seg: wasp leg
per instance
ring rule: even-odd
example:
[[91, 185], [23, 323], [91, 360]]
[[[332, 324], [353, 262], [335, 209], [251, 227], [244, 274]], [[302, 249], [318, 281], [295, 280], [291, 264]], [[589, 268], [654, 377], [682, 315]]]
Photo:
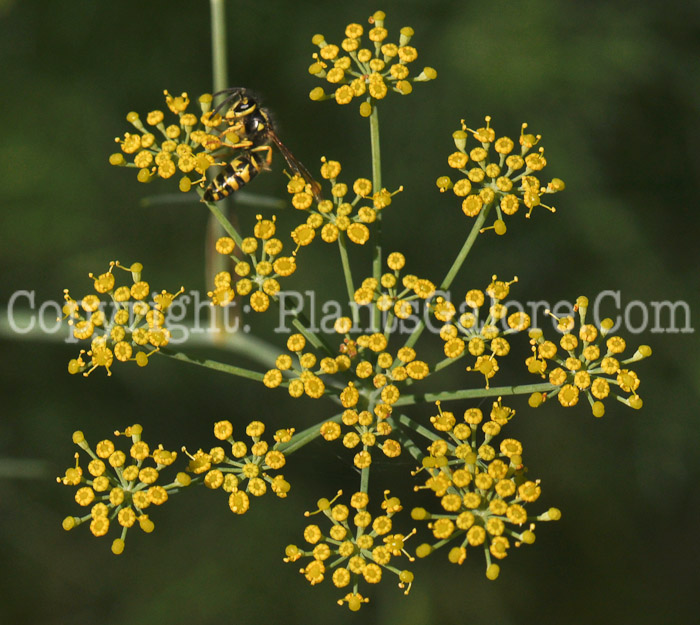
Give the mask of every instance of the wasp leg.
[[273, 151], [271, 145], [261, 145], [263, 146], [258, 146], [250, 150], [251, 153], [263, 152], [263, 151], [267, 152], [264, 158], [264, 166], [267, 170], [269, 168], [272, 162], [272, 155]]
[[254, 145], [253, 141], [248, 140], [240, 141], [237, 143], [230, 143], [223, 139], [222, 141], [222, 145], [228, 148], [233, 149], [247, 149]]

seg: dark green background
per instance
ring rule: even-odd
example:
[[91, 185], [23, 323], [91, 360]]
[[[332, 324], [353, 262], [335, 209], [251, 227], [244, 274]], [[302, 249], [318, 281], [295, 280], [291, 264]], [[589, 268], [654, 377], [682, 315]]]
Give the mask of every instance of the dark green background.
[[[146, 370], [117, 365], [110, 380], [100, 371], [86, 380], [67, 376], [66, 365], [76, 346], [2, 336], [0, 524], [0, 620], [4, 623], [198, 624], [321, 621], [381, 623], [647, 624], [693, 622], [697, 617], [699, 499], [698, 344], [695, 333], [648, 333], [627, 337], [631, 345], [650, 343], [655, 357], [638, 366], [645, 407], [639, 412], [611, 403], [603, 420], [594, 420], [585, 406], [564, 410], [553, 403], [533, 412], [521, 403], [511, 433], [523, 440], [531, 475], [542, 478], [542, 505], [562, 508], [562, 521], [538, 527], [537, 544], [514, 551], [504, 562], [498, 582], [485, 580], [482, 559], [474, 553], [461, 569], [445, 562], [443, 553], [416, 565], [416, 588], [405, 598], [387, 580], [358, 617], [333, 604], [340, 593], [327, 582], [314, 589], [281, 557], [285, 543], [301, 541], [302, 514], [317, 498], [356, 484], [348, 456], [332, 445], [315, 444], [293, 458], [288, 474], [294, 490], [287, 501], [264, 497], [242, 518], [232, 517], [224, 493], [193, 491], [154, 513], [155, 534], [130, 533], [124, 555], [114, 558], [107, 539], [95, 540], [84, 526], [68, 534], [59, 527], [63, 516], [77, 512], [71, 490], [52, 481], [72, 462], [71, 432], [80, 427], [93, 442], [136, 420], [145, 426], [145, 440], [194, 448], [211, 445], [210, 422], [226, 417], [241, 424], [260, 417], [274, 425], [308, 425], [321, 419], [327, 406], [274, 393], [260, 395], [259, 386], [158, 358]], [[302, 160], [313, 165], [322, 154], [343, 161], [348, 178], [369, 175], [367, 124], [353, 107], [311, 103], [306, 95], [317, 83], [307, 74], [314, 32], [339, 43], [346, 24], [384, 8], [391, 39], [402, 25], [413, 25], [420, 64], [435, 66], [439, 80], [417, 86], [410, 98], [390, 97], [381, 112], [385, 185], [406, 187], [384, 218], [387, 248], [405, 251], [410, 270], [439, 282], [469, 227], [455, 200], [437, 193], [434, 178], [448, 172], [445, 160], [461, 117], [476, 128], [489, 113], [498, 134], [516, 135], [523, 120], [544, 136], [549, 175], [564, 178], [568, 190], [556, 198], [557, 216], [536, 210], [530, 223], [517, 214], [506, 237], [483, 236], [454, 290], [484, 286], [492, 274], [520, 276], [516, 299], [551, 301], [620, 288], [623, 301], [687, 300], [696, 318], [698, 302], [697, 190], [700, 92], [698, 74], [699, 8], [686, 1], [383, 2], [381, 7], [363, 0], [335, 9], [334, 3], [230, 2], [228, 31], [231, 84], [256, 88], [276, 115], [281, 136]], [[172, 185], [140, 186], [132, 172], [107, 165], [114, 137], [128, 130], [124, 114], [161, 107], [162, 89], [193, 94], [211, 90], [208, 2], [12, 2], [0, 3], [0, 74], [2, 85], [0, 284], [3, 308], [16, 289], [36, 290], [37, 303], [89, 288], [88, 271], [102, 272], [110, 259], [143, 262], [154, 289], [204, 289], [202, 257], [207, 215], [197, 203], [140, 207], [143, 195], [172, 191]], [[322, 282], [340, 296], [338, 266], [325, 260], [321, 244], [303, 252], [297, 284], [305, 289]], [[255, 181], [255, 191], [284, 196], [280, 158], [273, 172]], [[12, 467], [17, 459], [38, 461], [39, 476]], [[387, 473], [397, 489], [411, 465]], [[357, 257], [358, 275], [369, 273], [366, 254]], [[458, 370], [451, 387], [466, 383]]]

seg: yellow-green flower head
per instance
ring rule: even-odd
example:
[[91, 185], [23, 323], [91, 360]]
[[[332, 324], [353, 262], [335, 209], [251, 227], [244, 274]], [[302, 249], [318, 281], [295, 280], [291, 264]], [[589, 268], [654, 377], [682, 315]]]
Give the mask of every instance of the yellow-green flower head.
[[277, 357], [274, 368], [267, 371], [262, 382], [269, 388], [286, 387], [290, 395], [295, 398], [306, 396], [316, 399], [321, 398], [326, 392], [326, 387], [322, 377], [333, 375], [347, 368], [344, 357], [334, 357], [327, 356], [319, 359], [314, 352], [308, 349], [305, 337], [301, 333], [291, 335], [287, 341], [288, 352]]
[[343, 353], [339, 358], [345, 358], [345, 373], [350, 379], [340, 393], [339, 398], [344, 410], [340, 416], [321, 424], [320, 432], [324, 439], [330, 441], [341, 440], [345, 447], [355, 452], [353, 463], [359, 469], [366, 469], [371, 465], [373, 458], [380, 450], [386, 457], [395, 458], [402, 453], [402, 445], [390, 436], [394, 429], [389, 421], [394, 405], [400, 398], [402, 387], [424, 379], [431, 373], [428, 364], [416, 358], [416, 351], [410, 347], [403, 347], [394, 355], [387, 351], [388, 339], [383, 333], [363, 334], [351, 341], [348, 335], [352, 328], [349, 318], [340, 318], [336, 323], [336, 331], [347, 334], [340, 352], [347, 352], [352, 344], [352, 359]]
[[389, 491], [385, 491], [380, 513], [374, 516], [368, 511], [369, 497], [364, 491], [353, 494], [348, 505], [335, 503], [341, 495], [341, 491], [331, 500], [324, 498], [317, 502], [317, 510], [305, 513], [307, 517], [323, 513], [328, 522], [309, 524], [304, 531], [305, 549], [294, 544], [286, 546], [284, 562], [295, 562], [309, 558], [300, 571], [311, 585], [320, 584], [328, 575], [337, 589], [352, 588], [353, 592], [345, 595], [338, 603], [347, 603], [350, 610], [356, 610], [368, 600], [358, 593], [358, 584], [378, 584], [387, 572], [399, 578], [399, 587], [409, 592], [413, 579], [411, 571], [397, 569], [394, 562], [402, 556], [414, 560], [405, 549], [405, 542], [414, 532], [407, 535], [396, 533], [393, 518], [402, 508], [398, 498], [389, 496]]
[[[139, 262], [127, 267], [115, 261], [110, 263], [108, 271], [98, 276], [88, 274], [93, 279], [95, 293], [86, 295], [76, 302], [70, 295], [68, 289], [64, 290], [65, 303], [63, 312], [77, 339], [90, 341], [90, 349], [81, 351], [78, 357], [69, 362], [68, 369], [71, 374], [81, 373], [86, 376], [99, 367], [104, 367], [109, 376], [114, 362], [134, 361], [140, 366], [146, 366], [151, 355], [169, 343], [171, 335], [166, 325], [167, 319], [166, 313], [176, 297], [184, 291], [184, 287], [172, 294], [164, 290], [150, 301], [151, 292], [150, 285], [141, 279], [142, 266]], [[131, 273], [132, 284], [117, 286], [113, 271], [116, 267]]]
[[282, 254], [283, 244], [280, 239], [275, 237], [276, 231], [276, 217], [264, 220], [261, 215], [257, 215], [253, 236], [242, 239], [240, 249], [244, 259], [233, 255], [235, 241], [229, 237], [223, 237], [217, 240], [215, 247], [218, 253], [230, 257], [235, 264], [233, 277], [229, 271], [219, 272], [214, 278], [214, 289], [208, 292], [212, 305], [224, 307], [231, 303], [236, 295], [248, 298], [251, 310], [262, 313], [268, 309], [271, 301], [275, 301], [281, 289], [279, 279], [288, 277], [296, 271], [296, 255], [286, 256]]
[[234, 438], [233, 425], [225, 419], [214, 424], [214, 434], [217, 439], [227, 444], [227, 449], [221, 446], [214, 447], [208, 453], [200, 450], [190, 456], [188, 471], [202, 478], [205, 486], [213, 490], [220, 488], [229, 494], [229, 506], [232, 512], [241, 515], [250, 509], [250, 496], [257, 497], [264, 495], [269, 490], [281, 498], [285, 498], [290, 490], [290, 486], [281, 473], [270, 473], [279, 471], [286, 463], [286, 458], [280, 446], [289, 442], [295, 429], [278, 430], [274, 435], [274, 445], [263, 439], [265, 425], [259, 421], [253, 421], [245, 428], [245, 434], [253, 442], [249, 443]]
[[[603, 400], [613, 398], [635, 409], [641, 408], [643, 402], [637, 391], [641, 381], [634, 370], [629, 369], [629, 365], [651, 355], [651, 348], [646, 345], [639, 346], [632, 355], [625, 358], [623, 354], [627, 349], [626, 341], [621, 337], [608, 335], [614, 324], [610, 319], [604, 319], [598, 327], [585, 321], [589, 299], [580, 296], [574, 308], [576, 316], [556, 318], [558, 329], [561, 335], [556, 342], [545, 339], [543, 332], [538, 329], [531, 330], [530, 335], [533, 355], [525, 361], [529, 371], [547, 379], [555, 388], [550, 395], [556, 395], [563, 406], [568, 407], [576, 405], [583, 394], [587, 398], [594, 416], [603, 417], [605, 410]], [[537, 394], [530, 398], [530, 405], [539, 406], [547, 397]]]
[[[516, 149], [516, 142], [505, 136], [497, 138], [495, 132], [490, 126], [491, 117], [486, 116], [486, 127], [473, 130], [468, 128], [462, 119], [461, 129], [452, 133], [456, 149], [448, 158], [448, 165], [462, 176], [454, 181], [447, 175], [437, 178], [437, 185], [441, 193], [450, 190], [462, 201], [461, 208], [465, 215], [472, 218], [495, 207], [496, 218], [492, 225], [482, 230], [493, 229], [499, 236], [506, 233], [505, 218], [514, 215], [523, 204], [527, 208], [526, 217], [530, 217], [534, 208], [539, 205], [555, 213], [554, 208], [543, 203], [542, 196], [563, 190], [565, 186], [562, 180], [554, 178], [545, 186], [538, 176], [547, 164], [543, 148], [531, 151], [539, 143], [541, 136], [526, 133], [527, 124], [522, 125], [519, 141], [520, 149]], [[471, 148], [467, 146], [469, 134], [475, 139], [478, 144]]]
[[287, 188], [292, 197], [292, 205], [298, 210], [306, 211], [308, 215], [305, 223], [300, 225], [292, 231], [292, 237], [297, 246], [305, 246], [310, 244], [319, 232], [322, 240], [328, 243], [334, 243], [340, 238], [344, 236], [357, 245], [363, 245], [369, 240], [370, 232], [368, 225], [373, 223], [377, 220], [379, 212], [391, 203], [391, 198], [402, 190], [402, 186], [392, 192], [385, 189], [373, 193], [371, 180], [364, 178], [359, 178], [354, 181], [351, 188], [344, 182], [338, 180], [341, 170], [340, 163], [323, 157], [320, 172], [323, 179], [328, 181], [329, 191], [325, 198], [314, 204], [314, 194], [308, 183], [300, 176], [296, 175], [290, 179]]
[[396, 359], [385, 350], [386, 340], [382, 333], [358, 336], [358, 357], [349, 372], [355, 376], [340, 393], [340, 401], [345, 409], [338, 419], [328, 421], [321, 425], [320, 431], [323, 438], [328, 441], [341, 440], [345, 447], [355, 451], [353, 462], [358, 469], [366, 469], [371, 465], [373, 456], [380, 450], [387, 458], [396, 458], [401, 454], [402, 446], [398, 441], [390, 437], [394, 427], [386, 420], [391, 416], [393, 404], [400, 398], [400, 388], [406, 380], [421, 380], [429, 374], [429, 367], [425, 362], [417, 360], [413, 348], [401, 348]]
[[73, 440], [91, 458], [84, 472], [79, 463], [79, 454], [75, 453], [76, 465], [68, 469], [63, 477], [56, 480], [66, 485], [78, 487], [75, 496], [76, 503], [90, 511], [81, 517], [67, 516], [63, 522], [64, 529], [69, 530], [87, 521], [93, 536], [105, 536], [112, 527], [118, 527], [120, 534], [112, 543], [112, 552], [117, 555], [123, 552], [127, 530], [136, 524], [146, 533], [152, 532], [155, 526], [147, 514], [149, 506], [160, 506], [168, 500], [169, 496], [190, 483], [189, 476], [179, 472], [169, 484], [157, 484], [162, 470], [172, 465], [178, 453], [165, 450], [162, 445], [154, 449], [141, 439], [142, 427], [137, 424], [126, 428], [125, 432], [114, 432], [115, 436], [130, 437], [132, 444], [123, 450], [118, 449], [114, 441], [107, 439], [100, 441], [93, 450], [81, 432], [74, 433]]
[[438, 401], [438, 414], [431, 418], [432, 425], [440, 434], [428, 448], [429, 454], [422, 459], [421, 468], [427, 475], [424, 484], [418, 488], [433, 492], [440, 503], [430, 510], [415, 507], [411, 513], [414, 520], [425, 521], [435, 540], [435, 545], [427, 543], [419, 547], [416, 553], [420, 557], [427, 556], [435, 547], [449, 543], [453, 545], [448, 554], [448, 559], [454, 564], [462, 564], [467, 556], [467, 550], [475, 548], [485, 554], [487, 578], [496, 579], [499, 569], [491, 559], [501, 560], [507, 556], [509, 547], [534, 543], [535, 521], [556, 520], [561, 516], [556, 508], [535, 516], [527, 512], [527, 507], [541, 496], [540, 480], [528, 479], [523, 462], [523, 446], [517, 439], [503, 438], [497, 443], [500, 432], [514, 411], [502, 405], [500, 399], [494, 403], [488, 421], [479, 408], [468, 408], [461, 419], [451, 412], [443, 411]]
[[387, 265], [389, 270], [380, 277], [379, 281], [373, 278], [366, 278], [354, 294], [354, 300], [357, 305], [375, 307], [384, 313], [390, 312], [400, 319], [407, 319], [414, 313], [413, 302], [420, 300], [428, 301], [434, 294], [437, 287], [429, 280], [419, 278], [412, 274], [401, 274], [405, 264], [404, 254], [393, 252], [387, 258]]
[[186, 192], [194, 185], [204, 183], [206, 169], [215, 164], [223, 164], [221, 157], [232, 137], [218, 134], [219, 125], [227, 123], [218, 113], [212, 117], [211, 110], [212, 96], [204, 93], [198, 100], [199, 111], [195, 113], [188, 111], [190, 100], [186, 92], [173, 97], [166, 89], [164, 93], [169, 120], [163, 110], [152, 110], [143, 121], [137, 112], [131, 112], [125, 117], [137, 132], [125, 133], [123, 137], [114, 139], [119, 144], [121, 151], [110, 156], [109, 160], [112, 165], [138, 168], [137, 179], [141, 182], [149, 182], [155, 177], [166, 179], [177, 177], [181, 191]]
[[[431, 306], [434, 316], [445, 324], [440, 331], [440, 336], [444, 342], [444, 353], [447, 358], [457, 359], [470, 355], [476, 359], [474, 365], [467, 368], [468, 371], [477, 371], [484, 375], [487, 389], [490, 379], [498, 370], [498, 358], [507, 355], [511, 348], [506, 336], [529, 328], [530, 318], [525, 312], [508, 313], [507, 307], [503, 302], [509, 293], [510, 285], [518, 281], [516, 276], [511, 282], [500, 281], [495, 274], [484, 292], [475, 288], [466, 293], [465, 300], [468, 310], [457, 317], [457, 306], [443, 297], [437, 297]], [[488, 298], [491, 304], [483, 311]]]
[[362, 25], [355, 23], [349, 24], [345, 30], [345, 37], [339, 45], [328, 43], [323, 35], [316, 34], [311, 41], [319, 50], [313, 54], [313, 61], [308, 70], [311, 75], [328, 83], [327, 90], [318, 86], [310, 92], [310, 98], [315, 101], [333, 99], [342, 105], [361, 99], [360, 114], [368, 118], [378, 100], [384, 99], [390, 91], [403, 95], [411, 94], [414, 83], [435, 79], [438, 73], [431, 67], [424, 67], [418, 71], [414, 69], [418, 53], [415, 47], [409, 45], [414, 32], [410, 27], [401, 28], [398, 42], [389, 42], [389, 33], [384, 26], [385, 14], [379, 11], [369, 18], [370, 27], [366, 32]]

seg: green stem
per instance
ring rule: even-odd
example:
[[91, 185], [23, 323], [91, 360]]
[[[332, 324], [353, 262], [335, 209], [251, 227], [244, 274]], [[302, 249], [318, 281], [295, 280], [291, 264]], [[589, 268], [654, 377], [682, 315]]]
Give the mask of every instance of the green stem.
[[386, 316], [384, 328], [379, 330], [383, 333], [389, 341], [391, 334], [390, 330], [395, 318], [395, 316], [392, 308]]
[[375, 193], [381, 191], [382, 187], [381, 160], [380, 140], [379, 129], [378, 108], [374, 105], [370, 118], [370, 129], [371, 149], [373, 185], [373, 189]]
[[[226, 12], [226, 0], [210, 0], [210, 18], [212, 61], [212, 80], [213, 92], [218, 92], [227, 88], [228, 84]], [[228, 269], [229, 259], [217, 253], [214, 248], [216, 241], [227, 231], [239, 245], [241, 237], [233, 236], [226, 224], [234, 219], [230, 200], [221, 209], [217, 208], [216, 212], [209, 206], [217, 220], [218, 224], [210, 217], [207, 226], [207, 233], [205, 241], [205, 263], [206, 273], [205, 278], [208, 285], [213, 287], [213, 276]], [[214, 319], [219, 328], [223, 322], [223, 311], [217, 308], [214, 312]], [[238, 316], [241, 311], [235, 311]]]
[[294, 434], [292, 438], [289, 442], [280, 444], [277, 449], [287, 456], [300, 449], [320, 436], [321, 432], [321, 425], [329, 421], [338, 422], [342, 419], [342, 413], [339, 414], [307, 428], [299, 433]]
[[[450, 539], [443, 539], [431, 545], [432, 549], [431, 553], [442, 547], [450, 542]], [[431, 517], [434, 518], [440, 518], [438, 517]], [[455, 534], [458, 535], [460, 534]]]
[[[433, 441], [442, 439], [439, 435], [416, 422], [405, 415], [398, 415], [398, 418], [390, 417], [392, 424], [397, 421], [400, 425], [405, 426], [412, 431], [428, 439]], [[412, 453], [416, 458], [425, 454], [419, 450], [421, 455], [417, 456]], [[411, 440], [412, 445], [416, 447], [415, 443]]]
[[[438, 288], [443, 291], [449, 289], [457, 274], [461, 268], [475, 241], [482, 227], [489, 212], [490, 205], [481, 211], [473, 225], [471, 230], [465, 242], [447, 274]], [[405, 345], [407, 347], [413, 347], [420, 337], [425, 328], [425, 322], [423, 319], [410, 336]]]
[[206, 205], [217, 220], [223, 229], [235, 242], [239, 250], [242, 244], [242, 239], [240, 235], [221, 209], [214, 203], [205, 202]]
[[425, 454], [408, 435], [403, 427], [398, 424], [408, 425], [411, 430], [417, 433], [426, 436], [421, 430], [431, 433], [422, 426], [413, 422], [402, 414], [397, 417], [388, 417], [387, 422], [392, 426], [392, 430], [396, 432], [396, 437], [401, 444], [411, 455], [414, 459], [419, 460]]
[[353, 326], [359, 326], [359, 310], [357, 306], [354, 306], [354, 297], [355, 289], [351, 269], [350, 267], [346, 241], [344, 233], [342, 231], [338, 238], [338, 243], [348, 297], [348, 303], [352, 309]]
[[[381, 159], [378, 108], [374, 106], [369, 119], [370, 123], [371, 154], [372, 164], [372, 178], [373, 192], [378, 194], [382, 189]], [[377, 218], [375, 222], [375, 233], [374, 238], [375, 242], [373, 250], [373, 270], [372, 274], [375, 280], [379, 281], [382, 270], [382, 227], [381, 223], [382, 219], [381, 211], [378, 211]], [[378, 329], [380, 320], [380, 311], [374, 306], [373, 315], [373, 327]]]
[[370, 467], [368, 466], [361, 469], [361, 477], [360, 492], [368, 493], [369, 483], [369, 477]]
[[463, 246], [450, 269], [440, 285], [440, 290], [448, 290], [457, 274], [461, 268], [475, 241], [490, 211], [490, 205], [483, 209], [476, 219], [468, 236]]
[[[307, 339], [315, 347], [323, 350], [330, 354], [334, 353], [330, 346], [322, 339], [309, 330], [310, 323], [306, 317], [300, 312], [295, 312], [295, 316], [292, 323]], [[206, 203], [207, 207], [218, 221], [229, 236], [233, 239], [240, 250], [242, 243], [240, 235], [235, 228], [215, 203]]]
[[292, 321], [292, 325], [299, 330], [300, 333], [317, 349], [321, 349], [331, 356], [335, 355], [332, 349], [323, 337], [319, 337], [309, 329], [310, 322], [302, 312], [295, 312], [295, 316]]
[[228, 84], [227, 47], [225, 9], [226, 0], [210, 0], [211, 22], [212, 58], [213, 76], [213, 86], [215, 92], [227, 88]]
[[162, 348], [159, 353], [176, 360], [193, 364], [230, 374], [260, 382], [264, 379], [264, 374], [262, 373], [208, 359], [202, 359], [194, 358], [180, 352], [172, 352]]
[[434, 373], [444, 368], [461, 360], [462, 356], [459, 356], [455, 358], [445, 358], [437, 363], [434, 367], [432, 373]]
[[549, 383], [540, 383], [539, 384], [486, 388], [468, 389], [457, 391], [449, 391], [437, 393], [431, 393], [408, 395], [402, 395], [393, 405], [394, 407], [402, 405], [411, 405], [424, 402], [428, 403], [432, 403], [439, 400], [444, 401], [490, 397], [508, 396], [524, 394], [530, 394], [534, 392], [539, 392], [546, 393], [558, 387]]

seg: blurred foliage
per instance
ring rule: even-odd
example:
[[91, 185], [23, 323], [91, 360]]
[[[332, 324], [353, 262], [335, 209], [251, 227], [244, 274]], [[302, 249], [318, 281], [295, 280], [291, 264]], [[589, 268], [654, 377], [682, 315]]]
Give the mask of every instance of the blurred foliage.
[[[434, 179], [443, 173], [461, 117], [476, 128], [489, 113], [497, 133], [516, 134], [522, 121], [542, 135], [551, 174], [567, 181], [555, 216], [536, 212], [530, 224], [520, 220], [504, 238], [484, 237], [454, 290], [485, 286], [491, 274], [521, 277], [513, 297], [550, 301], [619, 288], [623, 301], [688, 300], [696, 322], [698, 306], [698, 206], [700, 80], [697, 69], [700, 5], [682, 0], [477, 2], [386, 1], [381, 7], [363, 0], [345, 5], [310, 2], [230, 2], [228, 27], [231, 83], [256, 89], [275, 113], [282, 138], [312, 170], [322, 154], [341, 161], [348, 176], [368, 175], [369, 132], [355, 108], [309, 102], [311, 36], [319, 31], [338, 41], [346, 24], [385, 9], [390, 32], [411, 24], [421, 61], [438, 69], [438, 79], [380, 112], [386, 186], [406, 186], [387, 216], [388, 249], [405, 251], [409, 269], [439, 280], [469, 229], [453, 198], [437, 194]], [[350, 462], [319, 442], [291, 461], [292, 496], [286, 501], [264, 501], [243, 518], [233, 518], [221, 493], [197, 492], [176, 499], [155, 519], [155, 534], [131, 536], [124, 555], [118, 558], [86, 531], [63, 532], [59, 522], [75, 508], [69, 492], [52, 481], [72, 462], [71, 432], [80, 427], [93, 442], [136, 420], [145, 426], [145, 439], [194, 448], [211, 445], [210, 424], [221, 417], [243, 424], [261, 415], [282, 427], [290, 409], [307, 411], [309, 424], [322, 417], [322, 406], [267, 392], [261, 403], [258, 386], [161, 359], [144, 370], [120, 369], [111, 377], [69, 378], [65, 367], [76, 346], [25, 341], [6, 336], [3, 340], [0, 459], [36, 461], [33, 473], [2, 472], [0, 479], [0, 560], [6, 572], [0, 594], [0, 620], [4, 623], [238, 623], [319, 621], [356, 622], [357, 617], [333, 604], [338, 593], [329, 583], [311, 589], [292, 566], [281, 563], [284, 544], [300, 539], [304, 510], [353, 480]], [[140, 207], [142, 197], [172, 190], [160, 184], [140, 188], [132, 174], [106, 164], [130, 109], [144, 113], [161, 105], [162, 89], [195, 94], [210, 90], [209, 3], [71, 1], [0, 2], [0, 71], [3, 93], [0, 279], [3, 308], [16, 289], [36, 290], [37, 302], [59, 298], [65, 285], [77, 292], [112, 259], [143, 262], [147, 278], [160, 288], [203, 289], [202, 254], [207, 215], [195, 202]], [[645, 407], [639, 412], [613, 407], [597, 422], [586, 408], [521, 410], [512, 431], [524, 441], [527, 465], [542, 479], [547, 503], [562, 508], [563, 521], [540, 528], [536, 545], [512, 554], [495, 584], [485, 579], [480, 561], [455, 568], [438, 555], [416, 566], [416, 585], [407, 599], [394, 588], [380, 588], [361, 615], [364, 623], [580, 623], [630, 623], [693, 622], [700, 605], [693, 587], [700, 550], [695, 532], [700, 511], [696, 485], [700, 477], [698, 409], [700, 366], [696, 334], [645, 334], [626, 338], [653, 346], [654, 357], [639, 367]], [[321, 282], [335, 289], [337, 269], [313, 248], [300, 265], [315, 268], [298, 279], [304, 289]], [[273, 172], [254, 181], [257, 192], [284, 196], [280, 158]]]

